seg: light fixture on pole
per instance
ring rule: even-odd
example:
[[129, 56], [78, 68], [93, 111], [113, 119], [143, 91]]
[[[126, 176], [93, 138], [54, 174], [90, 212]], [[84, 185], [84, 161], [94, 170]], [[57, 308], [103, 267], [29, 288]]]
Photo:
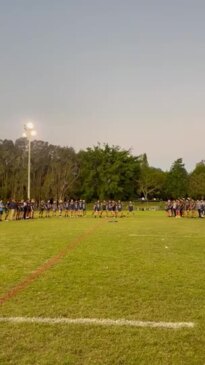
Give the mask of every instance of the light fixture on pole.
[[28, 180], [27, 197], [29, 201], [30, 199], [30, 195], [31, 177], [31, 141], [32, 137], [36, 136], [36, 130], [35, 132], [34, 126], [32, 122], [29, 122], [24, 125], [24, 130], [23, 137], [28, 139]]

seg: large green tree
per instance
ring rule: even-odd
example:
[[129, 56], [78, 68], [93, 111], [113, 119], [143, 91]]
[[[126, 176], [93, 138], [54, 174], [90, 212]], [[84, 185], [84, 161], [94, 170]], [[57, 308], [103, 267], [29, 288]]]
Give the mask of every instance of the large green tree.
[[64, 147], [62, 148], [58, 146], [52, 149], [51, 159], [45, 181], [45, 191], [49, 191], [50, 196], [54, 197], [58, 200], [63, 200], [67, 197], [70, 197], [74, 195], [76, 190], [76, 185], [79, 174], [80, 169], [77, 157], [75, 152], [73, 148]]
[[[143, 195], [146, 199], [155, 197], [174, 198], [185, 196], [188, 194], [195, 198], [200, 198], [205, 196], [205, 162], [203, 161], [198, 164], [192, 173], [189, 176], [181, 158], [174, 162], [169, 172], [163, 172], [162, 170], [149, 166], [146, 154], [136, 157], [132, 153], [117, 146], [110, 146], [107, 144], [96, 146], [76, 153], [72, 147], [62, 147], [50, 144], [43, 141], [32, 141], [31, 146], [31, 197], [37, 200], [53, 198], [58, 200], [73, 197], [83, 197], [88, 200], [110, 198], [125, 200]], [[14, 142], [10, 140], [0, 140], [0, 198], [7, 199], [11, 198], [22, 199], [27, 197], [28, 146], [28, 141], [24, 138], [19, 138]]]
[[154, 197], [159, 197], [161, 194], [165, 179], [165, 174], [161, 169], [153, 168], [155, 167], [150, 167], [148, 161], [147, 156], [148, 155], [144, 154], [140, 156], [140, 172], [139, 177], [137, 181], [138, 185], [138, 191], [145, 199], [146, 200], [150, 199]]
[[26, 146], [23, 140], [17, 140], [15, 144], [10, 140], [1, 140], [0, 143], [0, 195], [7, 199], [11, 197], [21, 198], [25, 196], [26, 182], [26, 173], [27, 169], [26, 164]]
[[172, 165], [170, 170], [167, 175], [165, 183], [165, 188], [166, 194], [168, 198], [172, 198], [174, 199], [187, 196], [188, 190], [188, 182], [189, 184], [188, 178], [188, 174], [185, 168], [182, 158], [178, 158]]
[[101, 146], [100, 144], [92, 148], [89, 148], [85, 151], [80, 151], [79, 155], [81, 170], [80, 174], [81, 184], [81, 192], [84, 197], [90, 200], [98, 198], [103, 199], [107, 198], [126, 199], [133, 197], [135, 193], [135, 181], [136, 177], [139, 173], [139, 163], [138, 158], [131, 155], [130, 151], [120, 149], [120, 147], [116, 146], [110, 147], [107, 143]]
[[193, 171], [190, 175], [189, 180], [189, 195], [194, 198], [200, 199], [205, 197], [205, 161], [201, 161], [200, 163], [197, 163], [195, 168]]

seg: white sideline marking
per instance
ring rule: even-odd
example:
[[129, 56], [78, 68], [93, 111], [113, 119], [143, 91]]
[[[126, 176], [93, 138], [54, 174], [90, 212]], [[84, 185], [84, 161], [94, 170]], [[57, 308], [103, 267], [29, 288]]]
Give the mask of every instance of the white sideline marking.
[[119, 319], [115, 320], [109, 319], [84, 318], [54, 318], [32, 317], [0, 317], [0, 322], [15, 323], [27, 323], [58, 324], [78, 324], [89, 325], [112, 326], [123, 326], [140, 327], [163, 328], [179, 329], [182, 328], [192, 328], [196, 325], [192, 322], [161, 322], [143, 321], [131, 320]]

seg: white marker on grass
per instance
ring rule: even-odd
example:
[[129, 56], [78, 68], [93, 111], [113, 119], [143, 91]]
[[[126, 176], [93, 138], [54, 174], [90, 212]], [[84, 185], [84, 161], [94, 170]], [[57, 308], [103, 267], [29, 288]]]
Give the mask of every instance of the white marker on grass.
[[119, 326], [138, 327], [147, 328], [145, 327], [154, 328], [176, 329], [187, 328], [192, 328], [196, 325], [192, 322], [165, 322], [143, 321], [133, 320], [119, 319], [113, 320], [115, 319], [108, 319], [86, 318], [62, 318], [64, 317], [56, 318], [30, 317], [0, 317], [0, 322], [20, 324], [20, 323], [49, 324], [53, 325], [56, 324], [79, 325], [87, 325], [110, 326]]

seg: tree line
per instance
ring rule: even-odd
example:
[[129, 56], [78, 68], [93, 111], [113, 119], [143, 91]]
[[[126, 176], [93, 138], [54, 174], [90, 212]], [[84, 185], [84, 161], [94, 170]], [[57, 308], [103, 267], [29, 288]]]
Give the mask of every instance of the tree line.
[[[164, 171], [149, 165], [146, 154], [135, 156], [128, 150], [121, 149], [120, 146], [98, 145], [77, 152], [71, 147], [64, 147], [53, 145], [43, 141], [36, 140], [31, 143], [31, 194], [32, 198], [38, 201], [45, 199], [53, 198], [59, 200], [63, 200], [67, 198], [76, 198], [81, 197], [89, 201], [96, 199], [116, 199], [125, 200], [141, 198], [150, 199], [174, 199], [189, 196], [198, 199], [205, 197], [205, 161], [197, 163], [195, 169], [190, 173], [188, 173], [181, 158], [174, 161], [169, 171]], [[24, 138], [20, 138], [15, 141], [9, 140], [0, 140], [0, 199], [7, 199], [12, 198], [19, 199], [26, 199], [27, 193], [28, 140]]]

